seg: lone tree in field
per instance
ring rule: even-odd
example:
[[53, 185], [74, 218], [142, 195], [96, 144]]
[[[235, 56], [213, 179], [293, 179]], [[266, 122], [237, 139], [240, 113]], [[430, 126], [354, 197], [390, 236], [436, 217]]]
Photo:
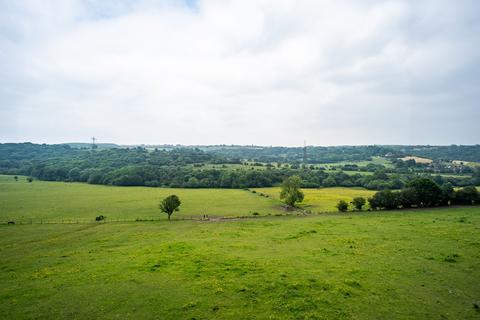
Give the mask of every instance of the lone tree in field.
[[366, 202], [365, 198], [361, 197], [355, 197], [351, 202], [351, 203], [355, 209], [361, 211], [363, 206], [364, 206]]
[[292, 176], [283, 181], [281, 186], [280, 199], [284, 200], [284, 201], [288, 206], [295, 207], [295, 202], [302, 202], [304, 198], [304, 193], [300, 190], [301, 182], [300, 177], [296, 176]]
[[175, 211], [179, 211], [179, 207], [181, 203], [180, 199], [175, 195], [170, 195], [161, 201], [159, 206], [160, 210], [168, 215], [168, 219], [169, 221], [171, 216]]

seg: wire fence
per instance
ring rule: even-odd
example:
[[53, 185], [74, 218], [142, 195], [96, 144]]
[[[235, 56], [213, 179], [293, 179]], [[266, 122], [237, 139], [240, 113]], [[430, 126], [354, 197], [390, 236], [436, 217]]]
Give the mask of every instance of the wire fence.
[[[31, 218], [18, 217], [14, 218], [0, 218], [0, 224], [12, 224], [10, 225], [18, 224], [22, 225], [31, 224], [94, 224], [109, 223], [132, 222], [164, 221], [167, 220], [165, 217], [139, 217], [135, 218], [129, 217], [115, 217], [111, 218], [107, 217], [102, 220], [97, 221], [94, 216], [94, 218]], [[172, 220], [208, 220], [200, 215], [201, 216], [192, 216], [172, 217]]]
[[[33, 218], [27, 217], [0, 217], [0, 224], [22, 225], [35, 224], [94, 224], [111, 223], [144, 222], [167, 221], [167, 215], [158, 215], [156, 216], [132, 217], [113, 217], [103, 216], [102, 220], [97, 220], [97, 218], [102, 216], [93, 216], [89, 218], [54, 217]], [[258, 215], [250, 213], [249, 215], [227, 216], [212, 214], [201, 214], [179, 215], [172, 215], [171, 220], [178, 221], [186, 220], [197, 221], [224, 221], [265, 218], [275, 216], [310, 215], [311, 213], [303, 211], [294, 211], [275, 214]]]
[[[144, 222], [167, 221], [166, 216], [154, 216], [150, 217], [112, 217], [114, 218], [106, 217], [98, 222], [95, 217], [93, 218], [28, 218], [24, 217], [6, 218], [4, 217], [0, 218], [0, 224], [20, 225], [37, 224], [92, 224], [113, 223], [136, 222]], [[172, 216], [171, 220], [178, 221], [186, 220], [201, 221], [235, 220], [240, 219], [257, 218], [253, 216], [214, 216], [199, 214], [201, 215], [177, 216]]]
[[[94, 216], [90, 218], [64, 218], [60, 217], [48, 218], [10, 217], [0, 217], [0, 225], [8, 224], [13, 225], [44, 224], [94, 224], [117, 223], [168, 221], [166, 215], [158, 215], [156, 216], [134, 217], [106, 217], [102, 220], [98, 221], [95, 219], [99, 216]], [[259, 219], [273, 217], [286, 217], [299, 216], [306, 217], [314, 215], [342, 215], [340, 216], [350, 215], [369, 214], [372, 210], [342, 212], [334, 211], [326, 211], [312, 212], [308, 210], [295, 210], [293, 211], [274, 214], [252, 215], [226, 216], [211, 214], [172, 215], [171, 220], [178, 221], [186, 220], [195, 221], [227, 221], [238, 220]], [[411, 208], [409, 209], [387, 211], [389, 213], [421, 210], [423, 209], [427, 210], [432, 208]], [[451, 206], [447, 207], [439, 207], [439, 209], [467, 207], [465, 206]], [[384, 210], [375, 211], [372, 212], [384, 212]]]

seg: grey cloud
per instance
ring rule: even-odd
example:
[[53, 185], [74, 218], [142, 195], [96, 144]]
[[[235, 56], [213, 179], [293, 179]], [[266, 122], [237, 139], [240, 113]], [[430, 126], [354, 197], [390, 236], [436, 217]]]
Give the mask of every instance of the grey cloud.
[[164, 1], [92, 1], [88, 0], [0, 2], [0, 141], [64, 142], [85, 140], [94, 134], [104, 141], [124, 143], [172, 143], [199, 144], [220, 143], [298, 145], [306, 138], [310, 144], [428, 143], [433, 144], [478, 143], [479, 136], [475, 119], [479, 119], [480, 22], [477, 18], [480, 7], [477, 1], [348, 1]]

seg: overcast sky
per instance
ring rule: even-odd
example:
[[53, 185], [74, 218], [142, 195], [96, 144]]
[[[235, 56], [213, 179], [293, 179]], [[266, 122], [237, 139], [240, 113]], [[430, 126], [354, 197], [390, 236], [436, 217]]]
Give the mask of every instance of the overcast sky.
[[113, 142], [123, 144], [218, 144], [301, 145], [305, 139], [310, 145], [366, 144], [480, 144], [480, 0], [459, 0], [403, 1], [347, 0], [186, 1], [0, 0], [0, 142], [86, 142], [95, 135], [99, 142]]

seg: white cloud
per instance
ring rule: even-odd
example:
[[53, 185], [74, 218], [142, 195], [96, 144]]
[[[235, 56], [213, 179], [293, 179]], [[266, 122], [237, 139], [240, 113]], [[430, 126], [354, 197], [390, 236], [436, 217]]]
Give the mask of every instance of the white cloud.
[[480, 97], [479, 80], [480, 44], [477, 36], [480, 26], [475, 16], [480, 6], [474, 1], [360, 1], [201, 1], [191, 5], [178, 1], [31, 1], [0, 3], [0, 140], [8, 141], [62, 142], [87, 140], [93, 134], [104, 141], [124, 143], [160, 143], [209, 144], [218, 143], [298, 145], [306, 138], [310, 144], [436, 143], [479, 143], [475, 118], [480, 118], [480, 111], [476, 104]]

